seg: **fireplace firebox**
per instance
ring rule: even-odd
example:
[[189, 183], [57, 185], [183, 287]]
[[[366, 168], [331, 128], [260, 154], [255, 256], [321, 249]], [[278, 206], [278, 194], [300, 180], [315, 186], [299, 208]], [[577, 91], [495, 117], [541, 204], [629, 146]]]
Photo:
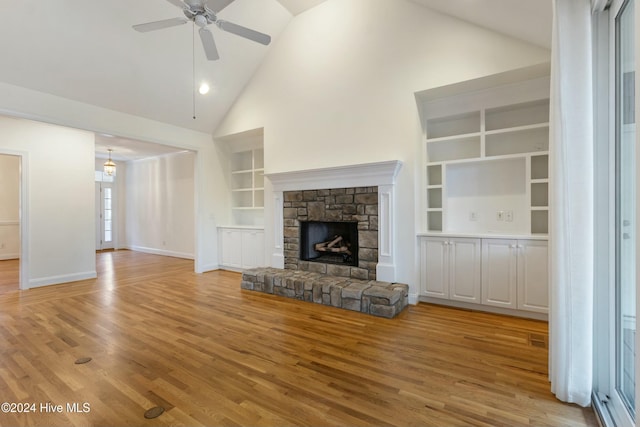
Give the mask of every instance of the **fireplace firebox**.
[[316, 262], [349, 266], [358, 266], [358, 223], [355, 221], [333, 222], [321, 221], [300, 221], [300, 259], [304, 261]]

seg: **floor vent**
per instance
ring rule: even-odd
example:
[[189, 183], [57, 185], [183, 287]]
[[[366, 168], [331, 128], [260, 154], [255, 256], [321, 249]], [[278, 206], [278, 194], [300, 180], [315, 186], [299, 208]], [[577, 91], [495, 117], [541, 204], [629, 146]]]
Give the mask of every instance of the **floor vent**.
[[536, 347], [544, 348], [548, 348], [548, 338], [546, 335], [538, 334], [529, 334], [528, 339], [529, 337], [529, 345]]

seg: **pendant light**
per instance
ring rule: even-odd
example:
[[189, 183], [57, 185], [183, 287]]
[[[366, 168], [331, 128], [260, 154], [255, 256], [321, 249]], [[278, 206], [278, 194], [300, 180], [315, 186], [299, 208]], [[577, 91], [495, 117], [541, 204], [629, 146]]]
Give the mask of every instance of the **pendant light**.
[[109, 176], [111, 176], [115, 175], [116, 169], [116, 165], [112, 160], [111, 155], [112, 149], [108, 149], [109, 155], [109, 159], [104, 164], [104, 173]]

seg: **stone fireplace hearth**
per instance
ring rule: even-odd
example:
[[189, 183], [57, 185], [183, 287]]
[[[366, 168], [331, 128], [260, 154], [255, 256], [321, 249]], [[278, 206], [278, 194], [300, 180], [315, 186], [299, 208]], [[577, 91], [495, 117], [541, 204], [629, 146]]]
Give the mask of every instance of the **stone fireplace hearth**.
[[[284, 269], [300, 270], [365, 280], [375, 280], [378, 257], [378, 187], [359, 187], [294, 191], [285, 191], [283, 196]], [[357, 251], [352, 255], [356, 261], [355, 265], [344, 262], [323, 261], [324, 256], [313, 260], [302, 260], [301, 249], [308, 249], [302, 246], [301, 232], [308, 221], [313, 222], [335, 223], [336, 225], [354, 223], [357, 231], [356, 241], [353, 250]], [[322, 236], [323, 240], [333, 236]]]

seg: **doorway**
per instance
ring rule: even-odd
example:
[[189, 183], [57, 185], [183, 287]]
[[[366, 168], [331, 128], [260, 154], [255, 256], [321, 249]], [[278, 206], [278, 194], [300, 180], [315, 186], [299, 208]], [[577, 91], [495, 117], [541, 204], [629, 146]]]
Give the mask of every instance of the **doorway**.
[[21, 185], [21, 157], [16, 155], [0, 154], [0, 295], [20, 289], [20, 254], [21, 244], [20, 219], [21, 205], [20, 201]]
[[95, 208], [96, 216], [96, 251], [107, 250], [114, 249], [115, 231], [114, 225], [115, 223], [115, 198], [113, 182], [109, 182], [104, 180], [96, 180], [95, 186], [96, 190], [95, 200], [96, 204]]

